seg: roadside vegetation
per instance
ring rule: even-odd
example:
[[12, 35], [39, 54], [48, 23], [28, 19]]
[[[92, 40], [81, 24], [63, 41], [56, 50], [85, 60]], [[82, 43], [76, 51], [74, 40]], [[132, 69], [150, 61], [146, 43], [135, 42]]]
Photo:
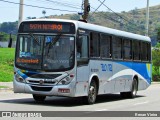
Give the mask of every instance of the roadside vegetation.
[[[0, 82], [9, 82], [13, 81], [13, 71], [14, 61], [15, 49], [13, 48], [0, 48]], [[152, 51], [152, 60], [153, 58], [152, 63], [152, 81], [160, 81], [160, 56], [159, 58], [160, 54], [160, 43], [156, 45], [157, 46], [153, 48]]]
[[0, 82], [9, 82], [13, 81], [13, 73], [14, 59], [14, 55], [15, 49], [13, 48], [0, 48]]
[[153, 81], [160, 81], [160, 43], [158, 43], [152, 50], [152, 66], [153, 64], [152, 69], [152, 77]]
[[0, 89], [7, 88], [9, 87], [6, 86], [0, 86]]
[[[98, 12], [96, 13], [92, 16], [90, 16], [88, 21], [91, 23], [98, 24], [104, 26], [122, 30], [131, 32], [144, 35], [145, 23], [145, 9], [140, 9], [134, 8], [136, 9], [126, 12], [124, 11], [120, 13], [119, 14], [125, 18], [125, 16], [129, 16], [128, 17], [129, 22], [125, 24], [120, 24], [112, 21], [114, 20], [118, 21], [121, 19], [114, 14], [115, 13], [107, 12]], [[160, 41], [160, 17], [159, 19], [160, 14], [155, 10], [160, 9], [160, 5], [156, 6], [150, 7], [150, 12], [152, 16], [149, 23], [150, 29], [150, 33], [149, 35], [152, 39], [152, 46], [154, 46], [152, 49], [152, 80], [155, 81], [160, 81], [160, 43], [156, 43]], [[14, 54], [15, 49], [13, 48], [0, 48], [0, 82], [8, 82], [13, 81], [13, 74], [14, 58], [15, 52]], [[0, 41], [7, 41], [9, 38], [11, 33], [12, 35], [13, 41], [16, 40], [17, 28], [18, 21], [14, 22], [8, 22], [0, 23]], [[79, 15], [73, 14], [69, 14], [63, 15], [63, 14], [59, 16], [56, 15], [48, 16], [48, 18], [59, 18], [77, 20], [79, 19]], [[134, 24], [127, 24], [130, 23], [137, 23], [136, 27], [139, 26], [138, 30], [132, 28], [136, 26], [131, 26]], [[107, 16], [113, 16], [108, 18], [107, 17]], [[122, 23], [126, 21], [121, 21]], [[29, 16], [28, 19], [30, 19]]]

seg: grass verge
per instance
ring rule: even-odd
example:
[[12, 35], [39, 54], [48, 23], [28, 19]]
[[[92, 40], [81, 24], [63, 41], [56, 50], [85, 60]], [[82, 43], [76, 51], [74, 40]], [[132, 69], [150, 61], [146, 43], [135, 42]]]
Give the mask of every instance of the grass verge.
[[0, 82], [9, 82], [13, 81], [13, 73], [14, 61], [15, 49], [13, 48], [0, 48]]
[[2, 88], [9, 88], [6, 86], [0, 86], [0, 90]]

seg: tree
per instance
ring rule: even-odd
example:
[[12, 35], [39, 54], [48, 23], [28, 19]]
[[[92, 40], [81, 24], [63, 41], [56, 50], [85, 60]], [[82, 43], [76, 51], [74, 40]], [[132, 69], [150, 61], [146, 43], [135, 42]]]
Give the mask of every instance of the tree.
[[157, 30], [157, 41], [159, 41], [160, 43], [160, 26]]
[[158, 25], [157, 30], [157, 40], [158, 42], [154, 48], [153, 47], [152, 54], [152, 59], [153, 68], [152, 71], [153, 69], [152, 77], [153, 75], [153, 80], [156, 81], [160, 81], [160, 56], [159, 58], [160, 54], [160, 42], [159, 44], [160, 40], [160, 28]]
[[10, 34], [11, 33], [16, 34], [17, 32], [17, 28], [18, 30], [17, 25], [18, 27], [18, 22], [17, 21], [15, 22], [3, 22], [0, 26], [0, 32], [4, 32]]
[[160, 54], [160, 43], [156, 43], [158, 44], [153, 48], [152, 53], [152, 57], [153, 71], [153, 81], [159, 81], [160, 79], [160, 56], [159, 58]]

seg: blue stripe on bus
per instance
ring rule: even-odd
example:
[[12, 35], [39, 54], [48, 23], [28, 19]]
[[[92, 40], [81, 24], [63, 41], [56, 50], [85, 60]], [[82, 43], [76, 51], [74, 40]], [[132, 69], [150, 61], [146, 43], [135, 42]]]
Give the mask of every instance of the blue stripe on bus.
[[151, 64], [145, 63], [140, 63], [132, 62], [134, 63], [130, 62], [116, 62], [118, 63], [132, 69], [138, 73], [146, 79], [148, 83], [151, 83]]
[[26, 79], [28, 76], [19, 70], [16, 72], [24, 79]]

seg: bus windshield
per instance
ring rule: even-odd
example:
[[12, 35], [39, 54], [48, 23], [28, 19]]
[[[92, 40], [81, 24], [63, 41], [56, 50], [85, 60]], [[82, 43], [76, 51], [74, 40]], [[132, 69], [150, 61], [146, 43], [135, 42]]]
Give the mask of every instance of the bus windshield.
[[55, 35], [47, 35], [29, 34], [25, 34], [23, 35], [19, 35], [18, 38], [17, 43], [18, 41], [16, 52], [16, 60], [15, 62], [17, 66], [23, 69], [41, 70], [50, 71], [59, 71], [69, 69], [74, 66], [74, 39], [76, 39], [72, 36], [66, 36], [61, 34]]

